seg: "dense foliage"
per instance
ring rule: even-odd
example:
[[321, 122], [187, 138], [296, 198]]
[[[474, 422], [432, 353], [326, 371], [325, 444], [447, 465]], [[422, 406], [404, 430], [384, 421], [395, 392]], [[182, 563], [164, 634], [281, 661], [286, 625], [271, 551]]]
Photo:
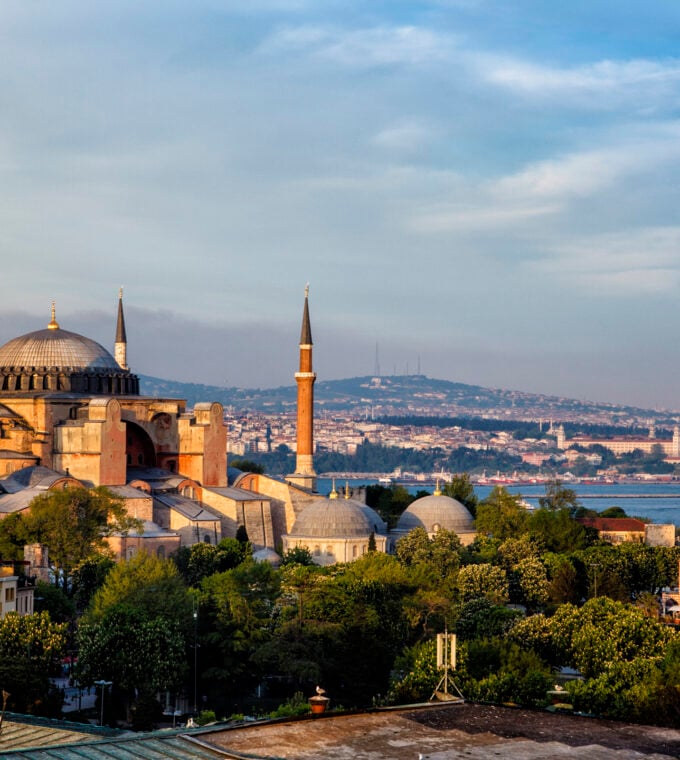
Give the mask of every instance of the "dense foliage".
[[[40, 601], [48, 611], [29, 619], [7, 615], [0, 626], [0, 674], [20, 709], [52, 712], [48, 677], [66, 648], [66, 626], [51, 621], [77, 619], [78, 677], [84, 686], [101, 679], [114, 682], [106, 707], [138, 727], [150, 727], [158, 718], [158, 693], [182, 694], [208, 714], [298, 714], [319, 683], [337, 706], [356, 707], [429, 699], [444, 675], [436, 666], [434, 637], [445, 630], [457, 635], [457, 665], [451, 685], [470, 699], [544, 707], [564, 665], [579, 671], [583, 679], [565, 684], [564, 696], [579, 710], [630, 720], [646, 720], [680, 727], [680, 641], [674, 629], [661, 623], [656, 594], [676, 580], [680, 549], [654, 548], [639, 544], [607, 545], [573, 519], [582, 509], [571, 490], [556, 482], [548, 484], [539, 509], [529, 512], [518, 498], [499, 487], [478, 504], [468, 477], [462, 475], [442, 489], [476, 511], [477, 537], [464, 547], [455, 533], [442, 529], [431, 536], [420, 527], [398, 539], [393, 556], [374, 551], [351, 563], [319, 568], [305, 548], [286, 554], [280, 569], [254, 561], [247, 536], [184, 548], [169, 560], [142, 554], [115, 565], [91, 546], [67, 572], [72, 582], [63, 589], [50, 588]], [[378, 486], [368, 491], [369, 502], [393, 524], [412, 498], [403, 488]]]

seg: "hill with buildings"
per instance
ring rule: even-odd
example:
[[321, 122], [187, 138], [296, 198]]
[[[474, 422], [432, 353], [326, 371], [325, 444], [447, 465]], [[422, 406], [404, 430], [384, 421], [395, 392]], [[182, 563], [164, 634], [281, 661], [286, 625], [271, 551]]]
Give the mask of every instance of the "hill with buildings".
[[[653, 424], [673, 426], [678, 416], [671, 411], [662, 411], [511, 390], [487, 388], [480, 386], [429, 378], [423, 375], [396, 375], [387, 377], [357, 377], [338, 380], [318, 381], [315, 386], [316, 415], [327, 413], [348, 413], [369, 418], [410, 415], [429, 416], [475, 416], [527, 420], [555, 420], [597, 424], [610, 424], [626, 427]], [[267, 389], [230, 388], [173, 381], [142, 375], [140, 379], [141, 391], [144, 395], [186, 398], [190, 407], [199, 401], [211, 400], [218, 401], [235, 414], [248, 411], [278, 413], [295, 410], [296, 385]]]

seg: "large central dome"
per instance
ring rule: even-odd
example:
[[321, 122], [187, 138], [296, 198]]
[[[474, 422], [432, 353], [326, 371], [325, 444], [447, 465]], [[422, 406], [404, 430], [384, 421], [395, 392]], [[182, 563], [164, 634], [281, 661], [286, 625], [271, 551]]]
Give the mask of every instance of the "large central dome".
[[96, 342], [81, 335], [58, 328], [48, 328], [29, 333], [11, 340], [0, 348], [0, 369], [37, 368], [41, 367], [62, 369], [111, 370], [119, 371], [121, 369], [111, 354], [102, 346]]
[[[55, 319], [53, 305], [52, 318], [46, 329], [35, 331], [15, 338], [0, 347], [0, 393], [66, 392], [93, 395], [139, 395], [139, 379], [133, 374], [97, 342], [78, 334], [61, 329]], [[122, 315], [119, 314], [119, 332], [121, 340], [125, 342], [124, 331], [120, 327]], [[117, 333], [116, 352], [121, 342]], [[121, 363], [125, 364], [124, 354]]]

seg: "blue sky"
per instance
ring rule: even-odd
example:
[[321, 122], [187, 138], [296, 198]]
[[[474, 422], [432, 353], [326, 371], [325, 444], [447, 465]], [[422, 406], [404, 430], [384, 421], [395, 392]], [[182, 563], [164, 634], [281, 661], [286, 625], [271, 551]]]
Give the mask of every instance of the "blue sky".
[[89, 335], [111, 348], [118, 287], [124, 285], [131, 365], [140, 373], [207, 383], [263, 387], [292, 383], [305, 282], [309, 282], [317, 375], [324, 379], [373, 373], [377, 343], [382, 374], [420, 370], [431, 377], [575, 397], [680, 409], [677, 309], [680, 292], [680, 54], [680, 5], [676, 2], [486, 2], [479, 0], [396, 2], [278, 0], [48, 3], [5, 0], [0, 7], [0, 249], [2, 265], [0, 341], [45, 325], [54, 298], [62, 327]]

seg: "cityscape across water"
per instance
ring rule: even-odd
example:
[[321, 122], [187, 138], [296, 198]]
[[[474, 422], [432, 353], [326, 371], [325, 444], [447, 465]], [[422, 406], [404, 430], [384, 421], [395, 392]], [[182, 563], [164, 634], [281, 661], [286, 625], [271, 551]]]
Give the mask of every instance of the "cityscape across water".
[[[680, 525], [680, 482], [654, 482], [648, 483], [595, 484], [564, 484], [574, 490], [584, 507], [600, 512], [610, 507], [619, 506], [630, 516], [645, 518], [655, 523]], [[545, 493], [545, 486], [526, 484], [518, 486], [512, 485], [505, 486], [512, 494], [520, 494], [529, 505], [537, 508], [539, 497]], [[377, 484], [379, 480], [371, 479], [348, 479], [351, 488]], [[320, 478], [318, 482], [318, 490], [324, 494], [331, 491], [334, 482], [329, 478]], [[406, 485], [407, 490], [413, 494], [423, 490], [433, 491], [433, 486], [419, 483]], [[488, 496], [494, 486], [476, 485], [475, 492], [480, 500]], [[339, 489], [346, 482], [338, 480], [335, 487]]]

